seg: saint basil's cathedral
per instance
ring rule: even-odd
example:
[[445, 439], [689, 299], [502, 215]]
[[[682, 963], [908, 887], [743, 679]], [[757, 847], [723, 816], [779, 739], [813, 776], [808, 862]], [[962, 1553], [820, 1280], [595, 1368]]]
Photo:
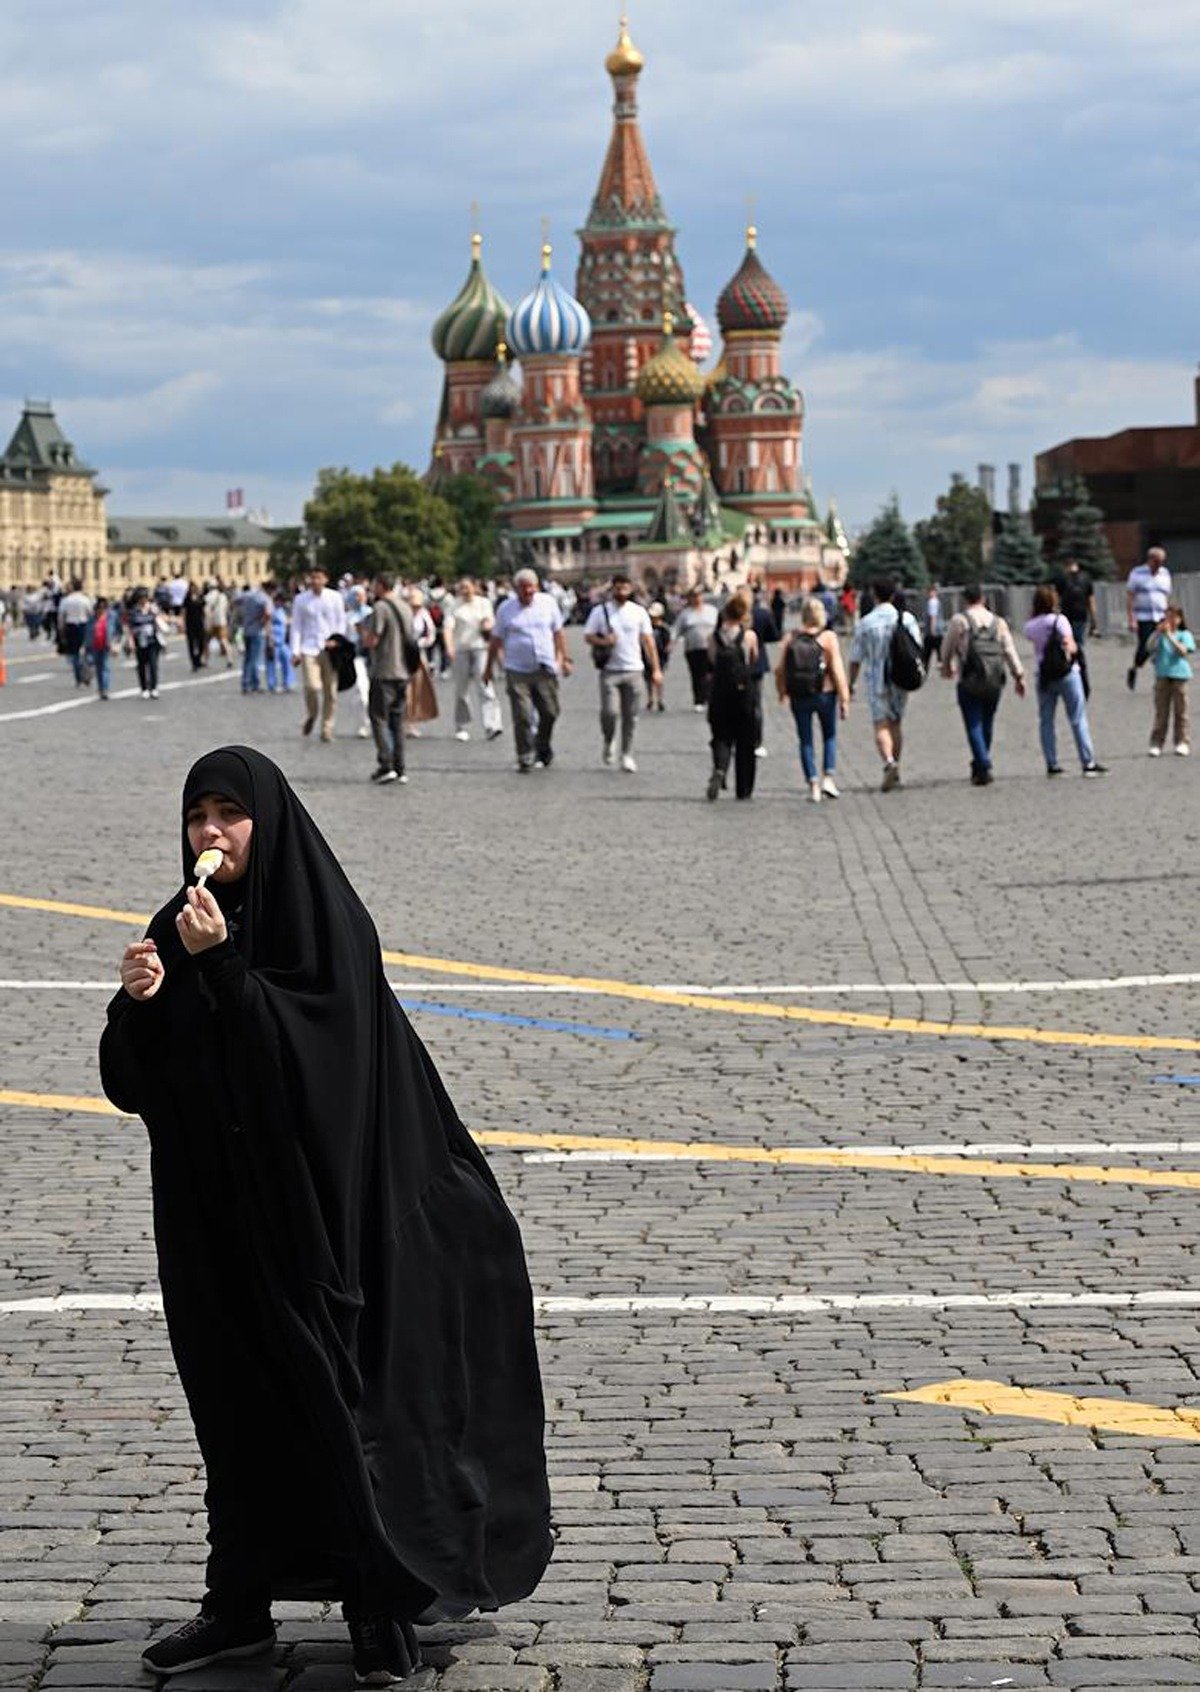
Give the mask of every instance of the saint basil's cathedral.
[[498, 493], [506, 564], [532, 563], [542, 574], [573, 581], [622, 564], [651, 590], [736, 580], [753, 571], [789, 590], [843, 579], [849, 547], [834, 506], [822, 520], [802, 468], [803, 397], [779, 366], [789, 301], [758, 256], [756, 230], [749, 228], [744, 258], [716, 305], [724, 349], [714, 369], [703, 371], [713, 341], [699, 313], [689, 304], [675, 245], [639, 125], [637, 93], [644, 62], [623, 17], [618, 44], [605, 63], [615, 90], [613, 134], [582, 240], [574, 295], [554, 275], [551, 247], [543, 246], [541, 275], [514, 309], [484, 273], [478, 234], [465, 286], [433, 327], [433, 345], [446, 370], [430, 474], [433, 481], [466, 473], [484, 478]]

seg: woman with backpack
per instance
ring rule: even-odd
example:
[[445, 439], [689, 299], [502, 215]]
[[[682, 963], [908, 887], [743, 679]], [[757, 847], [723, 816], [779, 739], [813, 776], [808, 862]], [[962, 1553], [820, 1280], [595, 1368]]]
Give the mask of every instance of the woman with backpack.
[[[803, 602], [800, 627], [788, 636], [775, 676], [779, 702], [791, 706], [798, 734], [800, 757], [811, 801], [818, 804], [823, 797], [835, 799], [841, 796], [835, 781], [838, 720], [847, 717], [850, 695], [839, 642], [828, 626], [827, 611], [820, 600], [812, 596]], [[815, 752], [814, 718], [820, 722], [823, 745], [823, 777], [818, 776]]]
[[761, 714], [760, 694], [753, 675], [759, 652], [758, 639], [750, 625], [751, 609], [748, 597], [740, 592], [733, 594], [721, 610], [718, 626], [709, 643], [711, 670], [708, 710], [713, 766], [707, 789], [707, 799], [714, 802], [726, 785], [731, 757], [735, 768], [736, 799], [747, 800], [753, 795]]
[[1035, 589], [1032, 616], [1025, 626], [1025, 633], [1033, 645], [1038, 664], [1038, 702], [1040, 739], [1049, 777], [1063, 774], [1058, 759], [1054, 717], [1059, 700], [1063, 703], [1085, 777], [1097, 777], [1106, 773], [1106, 767], [1096, 762], [1078, 661], [1078, 647], [1069, 623], [1060, 610], [1057, 589], [1042, 584]]

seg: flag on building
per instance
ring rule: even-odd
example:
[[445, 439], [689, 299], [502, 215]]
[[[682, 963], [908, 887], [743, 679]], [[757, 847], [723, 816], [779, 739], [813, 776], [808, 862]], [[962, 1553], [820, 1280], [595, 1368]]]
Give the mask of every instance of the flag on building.
[[244, 489], [239, 488], [227, 491], [226, 500], [227, 511], [233, 512], [243, 510], [245, 505]]

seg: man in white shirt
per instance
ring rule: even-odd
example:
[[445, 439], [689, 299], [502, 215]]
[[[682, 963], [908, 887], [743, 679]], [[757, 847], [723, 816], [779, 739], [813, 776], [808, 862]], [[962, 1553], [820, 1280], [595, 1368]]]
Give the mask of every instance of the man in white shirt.
[[469, 741], [469, 725], [472, 719], [470, 696], [472, 689], [476, 692], [481, 723], [487, 740], [494, 740], [502, 734], [501, 710], [494, 686], [483, 679], [489, 641], [494, 625], [494, 611], [490, 600], [479, 591], [473, 578], [465, 577], [458, 582], [456, 597], [444, 599], [442, 632], [445, 655], [452, 665], [455, 690], [455, 739]]
[[297, 595], [293, 608], [291, 634], [291, 651], [300, 668], [304, 692], [306, 714], [301, 733], [307, 736], [312, 732], [320, 702], [321, 708], [321, 740], [332, 741], [337, 698], [336, 673], [330, 649], [334, 636], [348, 636], [345, 606], [340, 594], [328, 586], [328, 574], [318, 567], [309, 574], [307, 588]]
[[1148, 550], [1145, 562], [1132, 569], [1126, 582], [1127, 619], [1130, 632], [1136, 632], [1137, 644], [1134, 659], [1127, 672], [1127, 686], [1131, 691], [1136, 687], [1137, 672], [1149, 656], [1149, 639], [1164, 618], [1172, 593], [1172, 577], [1166, 566], [1166, 551], [1159, 546]]
[[523, 774], [535, 768], [548, 768], [553, 761], [552, 732], [560, 711], [559, 676], [571, 674], [572, 662], [566, 651], [563, 616], [553, 596], [539, 590], [538, 576], [531, 568], [519, 570], [513, 580], [514, 594], [498, 606], [482, 680], [490, 685], [497, 660], [503, 658], [513, 722], [518, 770]]
[[57, 622], [62, 651], [70, 658], [77, 686], [85, 686], [90, 679], [87, 667], [87, 657], [84, 647], [85, 630], [93, 609], [93, 600], [83, 590], [81, 578], [72, 578], [69, 591], [58, 601]]
[[603, 743], [602, 760], [608, 766], [615, 764], [618, 711], [621, 730], [621, 768], [630, 774], [637, 771], [633, 748], [644, 680], [647, 673], [654, 684], [661, 683], [661, 668], [648, 612], [632, 599], [632, 581], [626, 573], [617, 573], [612, 578], [610, 602], [598, 604], [589, 615], [583, 632], [600, 672], [600, 723]]

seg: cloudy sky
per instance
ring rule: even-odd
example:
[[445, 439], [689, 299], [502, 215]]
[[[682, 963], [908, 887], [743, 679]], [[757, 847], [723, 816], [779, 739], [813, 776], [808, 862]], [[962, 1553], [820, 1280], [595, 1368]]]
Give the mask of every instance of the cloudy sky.
[[[103, 472], [113, 512], [214, 513], [235, 485], [279, 522], [296, 518], [319, 465], [425, 464], [440, 378], [427, 330], [466, 274], [471, 201], [480, 202], [489, 273], [511, 300], [536, 276], [541, 217], [550, 219], [566, 281], [608, 138], [611, 90], [601, 62], [615, 39], [618, 6], [591, 0], [500, 6], [464, 0], [110, 0], [7, 0], [0, 46], [0, 122], [8, 212], [0, 226], [0, 395], [14, 424], [23, 397], [53, 397], [66, 432]], [[834, 493], [851, 523], [864, 523], [894, 488], [910, 519], [925, 513], [953, 470], [1020, 460], [1068, 435], [1192, 418], [1191, 378], [1200, 349], [1195, 277], [1200, 257], [1200, 176], [1194, 163], [1200, 22], [1193, 0], [739, 0], [633, 0], [633, 34], [649, 60], [641, 88], [643, 124], [694, 302], [707, 315], [741, 255], [747, 196], [755, 196], [763, 257], [794, 302], [786, 362], [807, 393], [806, 459], [822, 501]]]

